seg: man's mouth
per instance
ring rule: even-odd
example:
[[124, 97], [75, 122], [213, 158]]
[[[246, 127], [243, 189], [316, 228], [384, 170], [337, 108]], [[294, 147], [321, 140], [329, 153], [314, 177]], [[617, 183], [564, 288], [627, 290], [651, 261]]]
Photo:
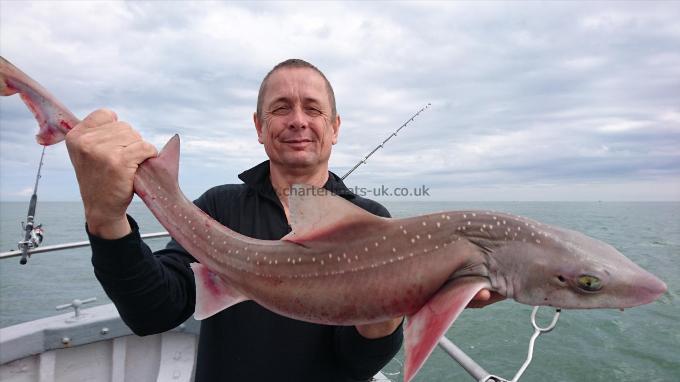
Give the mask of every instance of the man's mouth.
[[294, 138], [290, 139], [287, 139], [281, 140], [285, 143], [293, 144], [308, 143], [313, 141], [311, 139], [303, 138]]

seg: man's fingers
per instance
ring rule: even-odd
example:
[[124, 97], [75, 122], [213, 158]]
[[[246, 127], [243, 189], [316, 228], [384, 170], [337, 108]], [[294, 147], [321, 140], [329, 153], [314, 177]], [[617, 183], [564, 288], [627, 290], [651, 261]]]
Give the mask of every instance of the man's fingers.
[[489, 290], [487, 289], [483, 289], [477, 293], [473, 299], [479, 301], [488, 301], [491, 296], [491, 294]]
[[116, 122], [108, 124], [100, 125], [98, 130], [92, 129], [88, 131], [93, 144], [103, 143], [112, 146], [126, 146], [142, 139], [141, 135], [126, 122]]
[[88, 127], [94, 127], [114, 122], [116, 122], [118, 118], [115, 112], [111, 110], [107, 109], [98, 109], [87, 116], [81, 123], [82, 124]]
[[471, 301], [468, 305], [468, 307], [473, 308], [481, 308], [496, 302], [504, 300], [506, 297], [496, 292], [492, 292], [487, 289], [482, 289], [484, 290], [479, 291]]
[[124, 152], [128, 159], [138, 165], [148, 158], [155, 157], [158, 155], [157, 149], [153, 145], [148, 142], [141, 140], [139, 140], [124, 147]]

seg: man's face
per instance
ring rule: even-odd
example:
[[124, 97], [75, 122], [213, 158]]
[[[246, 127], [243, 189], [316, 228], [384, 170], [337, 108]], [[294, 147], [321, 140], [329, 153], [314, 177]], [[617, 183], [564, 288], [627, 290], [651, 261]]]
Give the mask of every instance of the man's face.
[[340, 124], [340, 116], [332, 117], [332, 110], [324, 79], [314, 70], [307, 68], [283, 68], [272, 73], [268, 80], [262, 103], [262, 120], [254, 116], [259, 142], [264, 144], [266, 153], [273, 164], [295, 169], [312, 169], [321, 165], [326, 166], [330, 156], [332, 145], [336, 143]]

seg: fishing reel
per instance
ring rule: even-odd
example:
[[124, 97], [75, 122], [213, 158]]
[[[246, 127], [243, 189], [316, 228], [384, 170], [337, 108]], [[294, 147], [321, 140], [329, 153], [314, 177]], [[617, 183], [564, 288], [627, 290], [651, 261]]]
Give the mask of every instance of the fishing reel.
[[32, 220], [32, 216], [29, 216], [28, 222], [22, 222], [22, 229], [25, 233], [24, 238], [17, 243], [18, 249], [22, 251], [20, 263], [22, 265], [27, 263], [27, 258], [30, 257], [29, 250], [39, 247], [41, 245], [44, 238], [44, 231], [41, 223], [34, 227]]

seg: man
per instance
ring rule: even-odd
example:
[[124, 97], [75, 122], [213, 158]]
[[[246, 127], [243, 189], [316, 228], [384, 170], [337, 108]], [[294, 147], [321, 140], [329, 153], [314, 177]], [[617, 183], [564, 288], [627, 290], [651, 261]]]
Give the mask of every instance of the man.
[[[188, 265], [196, 260], [172, 239], [165, 249], [153, 254], [140, 238], [137, 224], [125, 214], [132, 197], [134, 173], [141, 162], [157, 154], [156, 150], [126, 123], [119, 121], [112, 111], [100, 110], [91, 114], [67, 135], [67, 145], [77, 176], [84, 205], [88, 232], [92, 244], [95, 273], [127, 324], [139, 335], [158, 333], [179, 325], [193, 313], [195, 301], [194, 277]], [[260, 239], [279, 239], [289, 232], [287, 191], [293, 183], [304, 183], [329, 189], [369, 212], [382, 216], [390, 216], [381, 204], [353, 195], [337, 176], [327, 169], [332, 146], [337, 142], [341, 120], [336, 110], [333, 89], [323, 73], [307, 62], [293, 59], [282, 62], [272, 69], [261, 84], [254, 121], [259, 143], [263, 144], [269, 160], [239, 175], [244, 184], [218, 186], [207, 191], [195, 203], [219, 222], [242, 234]], [[367, 380], [391, 359], [402, 344], [401, 317], [381, 323], [351, 327], [335, 327], [295, 321], [270, 312], [248, 300], [202, 321], [195, 381], [356, 381]], [[477, 299], [489, 299], [487, 291]]]

